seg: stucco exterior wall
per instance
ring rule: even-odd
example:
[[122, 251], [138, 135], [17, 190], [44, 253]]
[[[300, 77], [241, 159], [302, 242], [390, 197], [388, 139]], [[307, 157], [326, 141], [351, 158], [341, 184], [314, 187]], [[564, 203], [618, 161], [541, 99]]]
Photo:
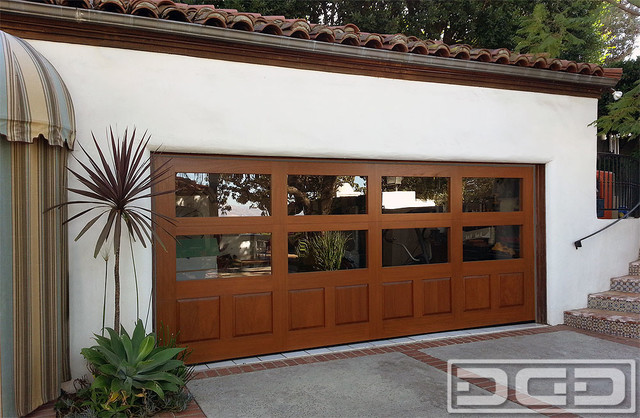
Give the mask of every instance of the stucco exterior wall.
[[[626, 273], [628, 262], [636, 260], [640, 243], [640, 220], [626, 220], [584, 243], [579, 251], [572, 246], [575, 240], [607, 224], [596, 218], [595, 186], [596, 129], [587, 125], [596, 118], [596, 99], [326, 73], [124, 50], [36, 41], [31, 42], [59, 70], [74, 100], [79, 141], [94, 153], [90, 138], [92, 131], [102, 143], [109, 124], [120, 132], [127, 127], [152, 133], [151, 148], [192, 153], [398, 160], [531, 163], [546, 164], [548, 319], [551, 324], [562, 323], [562, 310], [586, 306], [587, 293], [608, 289], [608, 278]], [[92, 236], [70, 245], [71, 341], [73, 376], [85, 373], [80, 348], [91, 343], [90, 338], [101, 327], [104, 260], [92, 258]], [[134, 246], [140, 289], [141, 315], [145, 318], [152, 288], [152, 250]], [[123, 324], [130, 329], [136, 316], [136, 305], [133, 279], [123, 283], [122, 302]], [[122, 276], [132, 275], [128, 243], [124, 243]], [[70, 226], [71, 241], [82, 226], [77, 222]]]

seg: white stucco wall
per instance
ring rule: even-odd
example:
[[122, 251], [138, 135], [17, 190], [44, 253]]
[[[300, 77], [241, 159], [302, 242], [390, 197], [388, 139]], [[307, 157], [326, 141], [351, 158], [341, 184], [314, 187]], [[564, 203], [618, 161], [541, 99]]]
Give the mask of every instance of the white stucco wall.
[[[546, 164], [548, 313], [551, 325], [561, 323], [564, 309], [585, 307], [588, 292], [607, 290], [610, 276], [626, 274], [627, 263], [636, 259], [640, 245], [640, 220], [626, 220], [584, 243], [583, 249], [575, 250], [572, 242], [607, 223], [595, 218], [595, 128], [586, 126], [597, 117], [595, 99], [314, 72], [151, 53], [34, 41], [33, 45], [54, 64], [66, 82], [75, 103], [79, 142], [89, 146], [91, 131], [102, 141], [106, 127], [147, 129], [153, 136], [151, 144], [169, 151], [225, 154], [402, 160], [539, 163]], [[100, 328], [104, 261], [92, 259], [91, 237], [71, 244], [71, 333], [72, 371], [75, 377], [85, 372], [79, 349], [90, 343], [91, 334]], [[138, 274], [141, 280], [142, 316], [146, 315], [152, 284], [152, 251], [136, 247]], [[135, 319], [135, 302], [132, 281], [128, 281], [122, 293], [123, 324], [129, 328]], [[126, 251], [123, 260], [123, 273], [132, 268]], [[81, 228], [77, 222], [71, 226], [71, 236]]]

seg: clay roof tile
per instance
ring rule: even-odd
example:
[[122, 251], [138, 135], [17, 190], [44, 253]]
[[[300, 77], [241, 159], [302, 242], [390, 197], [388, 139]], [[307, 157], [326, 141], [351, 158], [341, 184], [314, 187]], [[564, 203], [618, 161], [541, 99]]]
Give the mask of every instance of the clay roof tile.
[[300, 19], [295, 20], [286, 20], [279, 25], [282, 30], [284, 35], [295, 38], [304, 39], [310, 39], [310, 34], [311, 28], [307, 21]]
[[472, 57], [470, 53], [471, 49], [469, 45], [463, 44], [456, 44], [451, 46], [450, 47], [450, 53], [453, 58], [468, 60]]
[[483, 62], [490, 62], [491, 60], [491, 54], [490, 50], [486, 49], [478, 48], [472, 48], [470, 51], [470, 58], [473, 60]]
[[347, 45], [356, 46], [360, 46], [360, 41], [359, 37], [356, 33], [352, 32], [348, 32], [344, 31], [342, 27], [331, 27], [334, 37], [336, 42]]
[[553, 71], [559, 71], [563, 69], [563, 65], [561, 60], [555, 58], [550, 60], [548, 68]]
[[159, 14], [157, 5], [153, 2], [149, 0], [132, 0], [129, 5], [129, 13], [133, 15], [154, 18], [159, 18]]
[[499, 49], [495, 49], [491, 50], [491, 56], [492, 54], [491, 62], [502, 64], [510, 64], [510, 55], [511, 55], [509, 50], [505, 48], [497, 48]]
[[122, 0], [98, 0], [94, 2], [94, 8], [103, 11], [123, 14], [127, 12], [127, 5], [126, 1]]
[[383, 39], [381, 35], [361, 32], [359, 34], [360, 44], [363, 46], [368, 48], [381, 49], [383, 45]]
[[413, 40], [408, 43], [408, 48], [409, 52], [423, 55], [427, 55], [429, 54], [429, 50], [426, 43], [422, 41], [417, 40]]
[[550, 58], [548, 54], [522, 54], [512, 53], [506, 48], [493, 49], [473, 48], [464, 44], [448, 45], [438, 40], [424, 40], [414, 36], [406, 36], [402, 34], [380, 34], [361, 32], [357, 25], [351, 23], [339, 26], [331, 26], [311, 23], [304, 19], [288, 19], [284, 16], [263, 16], [258, 13], [239, 12], [234, 9], [218, 9], [213, 5], [189, 5], [168, 0], [31, 0], [43, 3], [57, 4], [62, 6], [101, 10], [107, 12], [157, 18], [232, 29], [332, 43], [336, 42], [357, 47], [380, 48], [405, 53], [414, 53], [509, 65], [531, 67], [552, 71], [558, 71], [619, 79], [622, 72], [618, 69], [605, 69], [597, 65]]
[[53, 1], [50, 3], [61, 5], [59, 6], [64, 6], [78, 8], [87, 9], [91, 9], [92, 7], [90, 0], [58, 0], [54, 2]]
[[333, 30], [331, 30], [327, 25], [310, 24], [311, 29], [309, 35], [311, 39], [318, 41], [332, 43], [336, 42], [336, 37]]
[[537, 55], [539, 56], [533, 56], [532, 59], [532, 67], [542, 69], [546, 69], [549, 67], [550, 63], [548, 59], [546, 57]]
[[561, 69], [567, 72], [572, 73], [577, 73], [578, 69], [578, 66], [576, 62], [567, 60], [560, 60], [561, 64]]
[[531, 66], [531, 62], [529, 58], [526, 54], [518, 54], [512, 53], [510, 57], [510, 62], [512, 65], [519, 66], [527, 67]]
[[227, 26], [232, 29], [253, 32], [254, 30], [254, 24], [255, 16], [249, 14], [241, 13], [229, 13], [227, 17]]
[[430, 55], [434, 55], [447, 58], [451, 55], [450, 51], [449, 46], [445, 44], [441, 41], [426, 40], [425, 43], [427, 44], [428, 50]]
[[191, 8], [192, 12], [194, 10], [196, 11], [190, 15], [191, 21], [204, 25], [224, 28], [228, 27], [226, 21], [227, 21], [228, 13], [224, 11], [215, 9], [210, 7], [204, 7], [196, 9]]
[[283, 35], [283, 32], [279, 26], [273, 23], [259, 22], [257, 22], [254, 27], [254, 31], [268, 34], [280, 36]]

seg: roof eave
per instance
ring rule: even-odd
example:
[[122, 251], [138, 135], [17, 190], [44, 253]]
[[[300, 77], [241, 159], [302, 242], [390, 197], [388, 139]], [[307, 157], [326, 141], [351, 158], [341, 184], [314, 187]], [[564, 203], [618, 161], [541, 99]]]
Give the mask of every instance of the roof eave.
[[524, 79], [541, 80], [565, 83], [604, 90], [613, 87], [618, 82], [615, 78], [594, 76], [541, 69], [508, 65], [396, 52], [384, 49], [373, 49], [258, 33], [227, 29], [137, 16], [112, 13], [94, 10], [71, 8], [54, 5], [17, 1], [0, 0], [0, 12], [30, 16], [51, 18], [61, 21], [80, 23], [89, 23], [119, 28], [131, 28], [154, 32], [247, 45], [273, 48], [277, 50], [319, 54], [331, 57], [357, 58], [366, 61], [409, 65], [435, 69], [462, 71], [469, 73], [488, 74]]

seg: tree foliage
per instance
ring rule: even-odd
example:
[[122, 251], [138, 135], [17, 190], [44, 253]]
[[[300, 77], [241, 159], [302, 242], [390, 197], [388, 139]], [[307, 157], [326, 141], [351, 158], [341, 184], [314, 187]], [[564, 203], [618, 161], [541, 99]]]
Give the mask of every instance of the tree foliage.
[[421, 0], [198, 0], [187, 0], [188, 3], [199, 4], [213, 3], [217, 8], [234, 9], [240, 11], [307, 19], [311, 22], [332, 25], [355, 24], [364, 32], [392, 34], [400, 33], [425, 39], [440, 40], [449, 44], [462, 43], [477, 47], [518, 49], [523, 52], [544, 52], [561, 59], [606, 63], [621, 60], [630, 54], [633, 48], [633, 41], [640, 32], [640, 22], [637, 13], [639, 0]]
[[640, 57], [633, 60], [628, 60], [614, 65], [623, 69], [623, 75], [616, 88], [624, 93], [620, 100], [616, 101], [608, 94], [604, 95], [599, 104], [599, 119], [595, 122], [598, 127], [598, 133], [601, 135], [618, 135], [622, 138], [628, 140], [637, 140], [640, 136]]

